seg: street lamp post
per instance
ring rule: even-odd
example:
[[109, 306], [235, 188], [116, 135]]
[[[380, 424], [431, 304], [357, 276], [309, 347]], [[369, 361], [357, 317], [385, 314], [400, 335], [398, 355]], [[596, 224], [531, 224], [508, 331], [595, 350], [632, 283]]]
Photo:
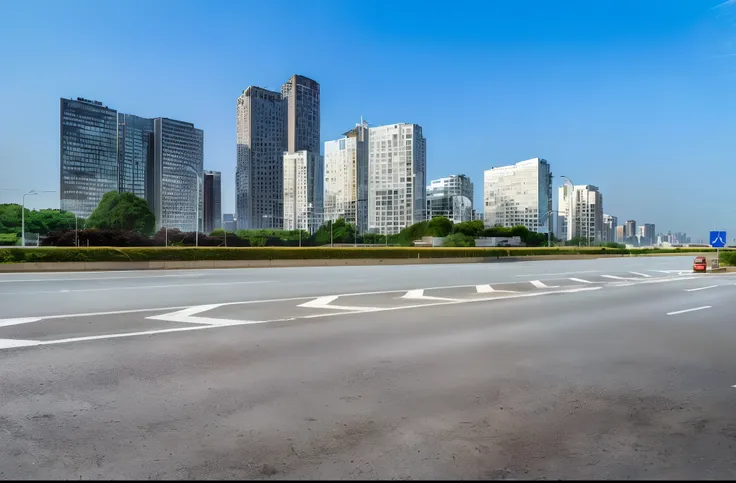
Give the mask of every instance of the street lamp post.
[[[551, 247], [551, 223], [548, 223], [548, 248]], [[547, 217], [550, 217], [552, 213], [557, 212], [559, 211], [557, 210], [548, 210], [546, 214]]]
[[195, 234], [195, 247], [198, 247], [199, 221], [199, 217], [200, 211], [199, 212], [200, 204], [200, 199], [201, 183], [200, 174], [195, 169], [188, 165], [187, 164], [186, 168], [194, 173], [197, 179], [197, 194], [196, 198], [195, 221], [195, 227], [196, 225]]
[[22, 195], [22, 228], [21, 226], [22, 234], [21, 232], [22, 247], [26, 247], [25, 238], [25, 197], [27, 196], [38, 195], [39, 193], [50, 192], [54, 191], [46, 190], [39, 191], [37, 190], [32, 190]]

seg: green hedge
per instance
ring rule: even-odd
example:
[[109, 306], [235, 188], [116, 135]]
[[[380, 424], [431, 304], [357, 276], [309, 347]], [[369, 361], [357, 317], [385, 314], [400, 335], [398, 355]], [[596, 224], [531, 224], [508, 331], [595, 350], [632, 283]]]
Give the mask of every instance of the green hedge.
[[[295, 248], [287, 247], [232, 248], [210, 247], [190, 247], [86, 248], [66, 247], [40, 248], [0, 248], [0, 263], [47, 262], [141, 261], [243, 260], [298, 259], [345, 259], [368, 258], [398, 259], [405, 258], [436, 258], [481, 257], [499, 258], [510, 256], [555, 255], [588, 254], [593, 255], [613, 254], [630, 255], [645, 255], [653, 253], [702, 253], [714, 250], [705, 248], [661, 249], [610, 249], [594, 247], [512, 248], [455, 248], [367, 247], [345, 248], [313, 247]], [[736, 252], [722, 252], [721, 259], [727, 254], [736, 256]]]
[[736, 251], [721, 251], [719, 257], [719, 261], [720, 265], [727, 266], [736, 266]]

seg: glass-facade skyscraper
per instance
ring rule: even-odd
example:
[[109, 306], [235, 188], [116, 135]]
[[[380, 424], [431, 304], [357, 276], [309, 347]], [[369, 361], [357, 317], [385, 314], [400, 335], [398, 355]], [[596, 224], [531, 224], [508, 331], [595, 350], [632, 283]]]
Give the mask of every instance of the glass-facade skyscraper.
[[148, 203], [156, 218], [156, 228], [173, 227], [189, 232], [203, 229], [202, 222], [203, 198], [200, 194], [202, 189], [203, 163], [203, 131], [195, 128], [193, 124], [164, 118], [156, 118], [154, 123], [153, 195]]
[[92, 213], [105, 193], [118, 190], [119, 180], [117, 145], [118, 140], [117, 123], [118, 113], [99, 102], [80, 98], [76, 100], [60, 98], [60, 210], [73, 212], [76, 216], [86, 218]]
[[152, 119], [121, 113], [98, 102], [80, 98], [74, 100], [61, 98], [60, 103], [60, 193], [61, 209], [73, 212], [80, 217], [86, 218], [94, 211], [105, 193], [110, 191], [129, 192], [145, 199], [156, 218], [156, 227], [178, 228], [184, 231], [202, 230], [202, 195], [198, 196], [203, 174], [203, 132], [190, 123], [163, 118]]

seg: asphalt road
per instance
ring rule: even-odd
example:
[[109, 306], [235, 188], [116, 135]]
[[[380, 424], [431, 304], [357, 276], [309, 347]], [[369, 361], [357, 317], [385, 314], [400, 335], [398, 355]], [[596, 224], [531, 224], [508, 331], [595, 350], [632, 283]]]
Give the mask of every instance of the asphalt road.
[[689, 273], [691, 257], [643, 258], [458, 265], [2, 275], [0, 283], [0, 479], [183, 478], [360, 479], [675, 478], [736, 478], [736, 417], [736, 353], [731, 349], [736, 331], [736, 276]]

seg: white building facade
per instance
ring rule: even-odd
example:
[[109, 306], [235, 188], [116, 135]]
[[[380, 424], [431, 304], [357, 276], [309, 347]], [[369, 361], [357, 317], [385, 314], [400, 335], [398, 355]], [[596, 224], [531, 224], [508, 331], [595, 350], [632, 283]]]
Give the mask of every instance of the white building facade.
[[604, 227], [603, 234], [603, 242], [618, 242], [617, 237], [617, 233], [618, 221], [616, 216], [605, 214], [603, 214], [603, 223]]
[[426, 141], [423, 135], [421, 126], [414, 124], [393, 124], [369, 129], [368, 198], [368, 231], [381, 234], [397, 234], [404, 228], [418, 222], [426, 220]]
[[340, 139], [326, 142], [324, 150], [325, 170], [325, 220], [336, 220], [342, 217], [347, 223], [354, 224], [357, 228], [359, 234], [367, 231], [368, 221], [368, 173], [369, 151], [369, 129], [366, 123], [362, 122]]
[[427, 197], [427, 213], [428, 219], [439, 216], [446, 217], [456, 223], [467, 222], [473, 220], [473, 207], [474, 187], [469, 177], [465, 175], [460, 174], [434, 180], [433, 179], [427, 187], [426, 195]]
[[283, 230], [304, 230], [312, 234], [321, 226], [323, 219], [323, 193], [324, 187], [323, 160], [320, 155], [310, 151], [303, 150], [293, 153], [284, 152], [283, 160]]
[[539, 158], [533, 158], [508, 166], [495, 167], [489, 170], [484, 171], [484, 224], [488, 227], [498, 226], [511, 227], [522, 225], [534, 232], [547, 232], [551, 227], [551, 217], [547, 215], [552, 208], [551, 168], [546, 160]]
[[603, 197], [597, 186], [589, 185], [579, 185], [571, 186], [567, 184], [559, 188], [559, 197], [558, 212], [562, 218], [561, 223], [561, 238], [568, 240], [575, 238], [582, 238], [586, 244], [605, 241], [605, 227], [603, 221]]

